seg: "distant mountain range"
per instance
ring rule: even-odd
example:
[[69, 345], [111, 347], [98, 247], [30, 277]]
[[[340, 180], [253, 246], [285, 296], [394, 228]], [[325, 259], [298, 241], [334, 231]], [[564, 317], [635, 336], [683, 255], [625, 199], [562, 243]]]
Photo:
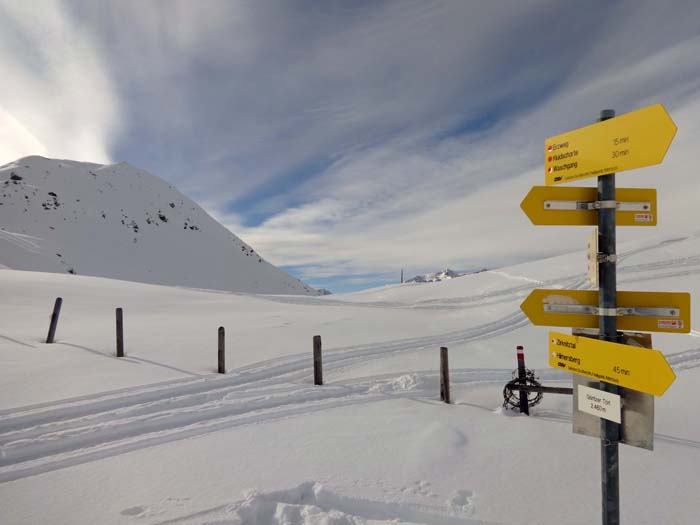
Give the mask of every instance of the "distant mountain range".
[[13, 269], [98, 276], [149, 283], [253, 293], [317, 295], [317, 291], [267, 262], [248, 245], [211, 217], [198, 205], [161, 179], [128, 164], [104, 165], [31, 156], [0, 167], [0, 265]]
[[459, 272], [449, 269], [445, 269], [439, 272], [426, 274], [422, 275], [419, 275], [405, 281], [407, 283], [422, 283], [442, 281], [459, 277], [473, 273], [479, 273], [487, 270], [485, 269], [479, 270], [475, 272]]

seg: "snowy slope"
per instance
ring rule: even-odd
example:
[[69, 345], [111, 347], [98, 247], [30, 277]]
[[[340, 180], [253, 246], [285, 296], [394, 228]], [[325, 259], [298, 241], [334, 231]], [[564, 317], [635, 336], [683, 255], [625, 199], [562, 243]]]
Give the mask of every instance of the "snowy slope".
[[[235, 295], [114, 281], [102, 278], [0, 270], [0, 319], [0, 523], [45, 523], [302, 525], [535, 523], [545, 525], [598, 523], [600, 499], [599, 442], [571, 432], [571, 398], [549, 395], [528, 419], [501, 409], [502, 389], [515, 367], [515, 345], [524, 344], [527, 363], [547, 385], [570, 385], [570, 376], [547, 367], [547, 327], [532, 327], [518, 307], [531, 288], [585, 288], [585, 252], [577, 253], [422, 286], [398, 285], [353, 294], [324, 297]], [[691, 292], [694, 331], [687, 335], [654, 334], [654, 346], [665, 353], [678, 378], [663, 397], [656, 399], [655, 452], [620, 446], [622, 523], [647, 524], [696, 524], [700, 461], [700, 419], [688, 415], [700, 411], [696, 387], [700, 377], [700, 236], [682, 236], [620, 246], [619, 289]], [[438, 402], [438, 346], [449, 346], [453, 405]], [[311, 339], [316, 333], [323, 336], [325, 385], [312, 386]], [[65, 298], [55, 345], [43, 345], [51, 304], [58, 294]], [[126, 358], [114, 357], [114, 307], [125, 307]], [[226, 326], [228, 375], [216, 375], [216, 328]]]
[[31, 156], [0, 167], [0, 264], [15, 269], [100, 276], [142, 282], [245, 292], [287, 294], [313, 294], [314, 290], [266, 262], [251, 248], [213, 219], [196, 204], [162, 180], [127, 164], [101, 165]]

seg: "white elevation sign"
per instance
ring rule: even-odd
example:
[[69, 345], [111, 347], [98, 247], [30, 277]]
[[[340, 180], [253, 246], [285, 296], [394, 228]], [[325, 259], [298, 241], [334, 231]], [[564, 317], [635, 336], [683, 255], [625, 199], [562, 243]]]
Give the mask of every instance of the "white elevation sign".
[[578, 385], [578, 410], [602, 418], [621, 424], [621, 404], [619, 395], [592, 388], [582, 385]]

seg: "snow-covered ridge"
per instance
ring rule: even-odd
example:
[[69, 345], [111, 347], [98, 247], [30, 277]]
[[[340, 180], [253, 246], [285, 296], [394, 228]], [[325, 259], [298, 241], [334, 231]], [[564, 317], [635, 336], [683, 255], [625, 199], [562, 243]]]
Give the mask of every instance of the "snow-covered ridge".
[[423, 274], [424, 275], [418, 275], [405, 281], [407, 283], [414, 283], [436, 282], [454, 278], [462, 276], [464, 274], [452, 270], [448, 268], [439, 272]]
[[268, 263], [249, 246], [212, 218], [199, 206], [161, 179], [126, 163], [103, 165], [30, 156], [0, 167], [0, 265], [15, 269], [100, 276], [140, 282], [242, 292], [315, 295], [315, 290]]

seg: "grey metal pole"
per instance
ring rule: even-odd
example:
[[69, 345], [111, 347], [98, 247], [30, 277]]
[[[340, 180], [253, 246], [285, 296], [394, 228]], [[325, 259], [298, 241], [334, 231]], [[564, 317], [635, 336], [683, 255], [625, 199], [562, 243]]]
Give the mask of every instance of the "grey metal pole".
[[[517, 353], [518, 377], [522, 385], [526, 385], [526, 370], [524, 358], [524, 351], [523, 346], [518, 345], [516, 348]], [[520, 412], [529, 415], [528, 393], [524, 390], [520, 390], [519, 392]]]
[[124, 349], [123, 326], [123, 312], [122, 308], [116, 308], [116, 357], [124, 357]]
[[[598, 200], [601, 204], [598, 210], [599, 282], [599, 308], [603, 309], [602, 314], [610, 313], [614, 315], [599, 315], [600, 339], [614, 342], [618, 341], [615, 311], [616, 303], [616, 215], [615, 173], [600, 176], [597, 178]], [[619, 461], [618, 446], [620, 433], [618, 424], [601, 418], [601, 477], [602, 499], [602, 525], [616, 525], [620, 524], [619, 501]], [[620, 393], [618, 387], [601, 381], [600, 386], [601, 390], [616, 394]], [[599, 121], [615, 118], [615, 110], [601, 110]]]
[[59, 317], [63, 299], [59, 296], [55, 301], [54, 308], [51, 316], [50, 323], [49, 331], [47, 337], [46, 343], [50, 344], [54, 342], [55, 334]]

